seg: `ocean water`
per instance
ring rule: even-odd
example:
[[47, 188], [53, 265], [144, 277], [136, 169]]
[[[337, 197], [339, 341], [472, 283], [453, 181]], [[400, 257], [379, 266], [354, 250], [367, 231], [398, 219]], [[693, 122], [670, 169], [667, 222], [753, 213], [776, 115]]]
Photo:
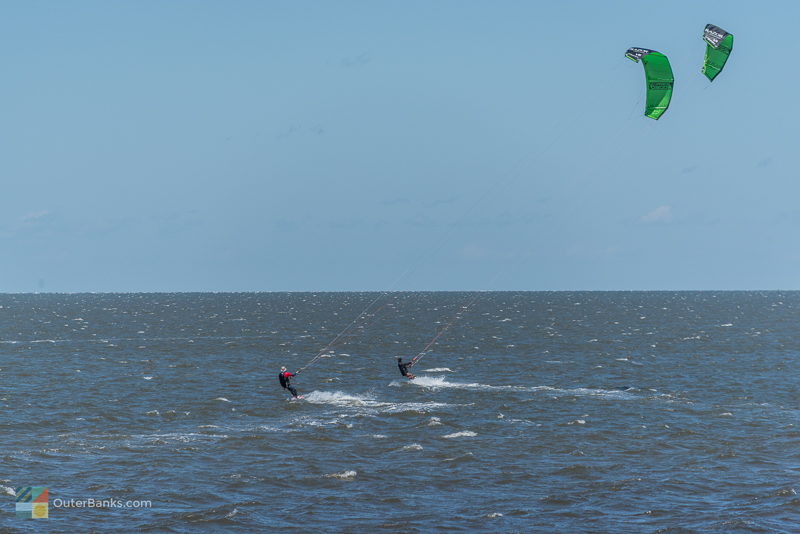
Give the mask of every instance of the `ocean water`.
[[[411, 382], [400, 377], [394, 358], [414, 356], [475, 296], [469, 293], [393, 293], [0, 295], [0, 532], [798, 532], [800, 528], [800, 390], [800, 292], [504, 292], [481, 294], [412, 371], [419, 377]], [[281, 364], [293, 370], [305, 365], [377, 297], [377, 302], [332, 349], [294, 380], [305, 400], [290, 400], [276, 382]], [[48, 487], [48, 519], [16, 518], [15, 487]]]

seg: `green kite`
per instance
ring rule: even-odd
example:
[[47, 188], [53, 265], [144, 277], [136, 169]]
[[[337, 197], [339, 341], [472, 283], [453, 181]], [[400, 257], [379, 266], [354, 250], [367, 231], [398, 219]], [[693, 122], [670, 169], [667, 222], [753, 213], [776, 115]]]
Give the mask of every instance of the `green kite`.
[[703, 39], [707, 44], [702, 71], [710, 81], [714, 80], [724, 67], [732, 51], [733, 43], [733, 35], [718, 27], [711, 24], [707, 24], [704, 30]]
[[632, 47], [628, 49], [625, 56], [638, 63], [641, 59], [644, 68], [647, 86], [646, 93], [645, 116], [656, 120], [660, 118], [667, 109], [671, 99], [674, 83], [674, 76], [668, 59], [665, 55], [653, 50]]

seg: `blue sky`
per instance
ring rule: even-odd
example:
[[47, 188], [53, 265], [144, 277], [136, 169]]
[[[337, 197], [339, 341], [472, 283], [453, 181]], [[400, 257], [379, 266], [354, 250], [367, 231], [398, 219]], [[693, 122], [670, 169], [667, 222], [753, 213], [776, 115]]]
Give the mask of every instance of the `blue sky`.
[[[0, 291], [282, 291], [359, 290], [800, 289], [800, 219], [795, 98], [800, 75], [792, 66], [799, 47], [789, 24], [800, 17], [800, 3], [674, 1], [660, 6], [639, 2], [317, 1], [239, 1], [44, 2], [20, 1], [0, 4], [0, 61], [2, 65], [0, 143], [3, 191], [0, 215]], [[676, 79], [672, 106], [658, 123], [643, 116], [644, 78], [642, 67], [623, 57], [630, 45], [655, 49], [669, 55]], [[704, 49], [700, 34], [708, 22], [735, 34], [734, 54], [713, 85], [700, 72]]]

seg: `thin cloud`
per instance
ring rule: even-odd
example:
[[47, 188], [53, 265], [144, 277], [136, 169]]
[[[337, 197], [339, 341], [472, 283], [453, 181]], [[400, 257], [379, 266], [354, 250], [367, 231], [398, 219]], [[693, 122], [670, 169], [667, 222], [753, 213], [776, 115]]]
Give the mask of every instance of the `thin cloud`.
[[42, 211], [31, 212], [21, 218], [21, 223], [29, 223], [37, 221], [42, 219], [46, 217], [50, 214], [49, 210], [40, 210]]
[[650, 224], [653, 223], [666, 223], [672, 221], [672, 215], [671, 206], [660, 206], [647, 214], [641, 217], [640, 220], [641, 222]]

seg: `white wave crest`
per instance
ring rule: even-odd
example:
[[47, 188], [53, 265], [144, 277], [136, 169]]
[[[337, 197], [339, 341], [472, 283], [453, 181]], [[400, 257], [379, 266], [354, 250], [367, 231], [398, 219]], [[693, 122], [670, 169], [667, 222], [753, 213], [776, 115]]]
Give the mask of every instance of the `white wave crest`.
[[214, 399], [213, 400], [225, 402], [231, 402], [231, 401], [224, 397], [218, 397]]
[[462, 431], [442, 436], [444, 438], [450, 439], [462, 437], [472, 437], [477, 436], [477, 433], [468, 430], [466, 431]]
[[384, 408], [383, 412], [388, 413], [399, 413], [411, 411], [412, 412], [426, 413], [432, 409], [450, 406], [454, 406], [452, 404], [431, 402], [425, 402], [423, 403], [380, 403], [380, 407]]
[[493, 389], [493, 386], [477, 383], [469, 383], [451, 382], [447, 381], [445, 377], [438, 376], [426, 377], [417, 377], [415, 380], [411, 381], [412, 384], [423, 387], [436, 388], [447, 388], [470, 389]]
[[339, 473], [325, 474], [323, 478], [332, 478], [344, 480], [353, 480], [357, 476], [357, 472], [353, 470], [349, 470]]
[[474, 454], [472, 452], [468, 452], [465, 454], [453, 457], [445, 458], [444, 461], [450, 462], [454, 461], [463, 460], [474, 458]]
[[557, 388], [549, 386], [537, 386], [530, 388], [533, 391], [547, 391], [559, 395], [590, 396], [599, 397], [608, 399], [625, 400], [630, 400], [638, 398], [636, 395], [623, 390], [612, 390], [588, 388]]
[[420, 386], [434, 389], [445, 388], [483, 390], [521, 391], [531, 390], [529, 387], [505, 385], [501, 386], [496, 386], [478, 383], [472, 383], [452, 382], [441, 376], [435, 376], [429, 377], [418, 377], [409, 383]]
[[374, 414], [381, 413], [390, 414], [408, 412], [427, 413], [434, 409], [453, 406], [453, 404], [433, 402], [390, 402], [375, 400], [371, 394], [352, 394], [339, 391], [329, 392], [313, 391], [303, 398], [308, 402], [314, 404], [320, 404], [353, 409], [360, 414]]
[[434, 368], [424, 369], [420, 371], [422, 372], [451, 372], [453, 371], [449, 368], [444, 367], [440, 368]]
[[416, 443], [412, 443], [401, 448], [403, 449], [400, 450], [406, 451], [410, 451], [423, 450], [423, 448], [420, 444]]
[[368, 396], [351, 394], [345, 393], [340, 391], [328, 392], [313, 391], [303, 397], [306, 401], [313, 404], [330, 404], [340, 406], [365, 406], [373, 404]]

